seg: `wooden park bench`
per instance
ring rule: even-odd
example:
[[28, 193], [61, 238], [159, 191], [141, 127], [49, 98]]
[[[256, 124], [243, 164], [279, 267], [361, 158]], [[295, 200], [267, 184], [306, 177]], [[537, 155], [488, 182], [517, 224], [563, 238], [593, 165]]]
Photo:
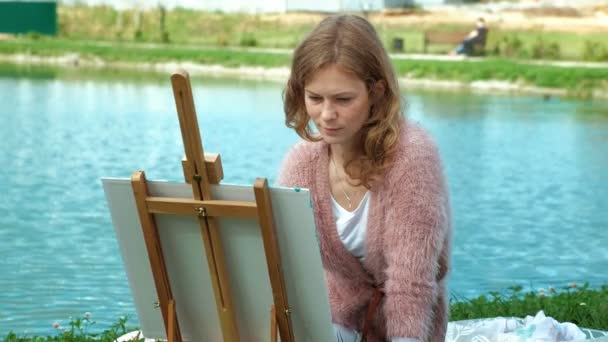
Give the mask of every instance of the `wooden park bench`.
[[[429, 44], [452, 44], [454, 48], [461, 43], [468, 36], [468, 32], [452, 32], [430, 31], [425, 31], [424, 36], [423, 49], [424, 53], [427, 53]], [[473, 52], [474, 55], [485, 55], [485, 48], [486, 40], [478, 42], [474, 45]]]

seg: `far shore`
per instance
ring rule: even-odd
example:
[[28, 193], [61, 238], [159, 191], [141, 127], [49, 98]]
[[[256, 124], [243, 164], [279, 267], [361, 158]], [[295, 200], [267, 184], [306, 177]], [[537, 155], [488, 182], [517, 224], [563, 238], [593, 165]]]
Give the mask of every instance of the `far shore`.
[[[44, 65], [65, 68], [107, 68], [131, 70], [145, 72], [170, 73], [182, 68], [193, 76], [233, 77], [246, 79], [265, 80], [283, 83], [287, 80], [289, 73], [289, 67], [273, 67], [251, 66], [229, 67], [218, 64], [204, 64], [188, 61], [148, 62], [107, 61], [100, 58], [82, 58], [77, 54], [67, 54], [60, 56], [43, 56], [24, 54], [0, 54], [0, 62], [22, 65]], [[569, 89], [540, 87], [501, 80], [475, 80], [470, 82], [455, 80], [447, 80], [424, 78], [398, 77], [400, 85], [405, 88], [414, 88], [437, 89], [460, 91], [469, 91], [481, 93], [526, 94], [535, 94], [545, 96], [571, 96]], [[595, 90], [589, 95], [593, 98], [608, 99], [608, 91]]]

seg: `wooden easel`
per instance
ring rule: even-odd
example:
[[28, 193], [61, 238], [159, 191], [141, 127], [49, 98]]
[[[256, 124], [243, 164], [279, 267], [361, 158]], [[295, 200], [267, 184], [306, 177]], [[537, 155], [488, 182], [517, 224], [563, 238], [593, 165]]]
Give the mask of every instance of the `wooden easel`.
[[219, 154], [205, 153], [202, 145], [189, 76], [186, 71], [178, 71], [171, 76], [173, 89], [185, 151], [185, 155], [182, 164], [185, 179], [192, 187], [193, 199], [158, 197], [149, 196], [145, 175], [143, 171], [134, 172], [131, 179], [132, 186], [158, 296], [158, 305], [162, 313], [168, 342], [182, 342], [176, 308], [180, 304], [175, 302], [172, 292], [154, 214], [194, 215], [198, 217], [220, 322], [223, 340], [229, 342], [239, 342], [240, 338], [228, 279], [228, 272], [225, 266], [222, 246], [215, 218], [224, 216], [257, 219], [260, 225], [274, 302], [271, 308], [270, 341], [277, 341], [277, 328], [282, 342], [294, 342], [294, 335], [280, 255], [274, 222], [269, 189], [266, 178], [257, 178], [254, 184], [255, 202], [213, 200], [209, 184], [218, 184], [223, 178], [223, 170]]

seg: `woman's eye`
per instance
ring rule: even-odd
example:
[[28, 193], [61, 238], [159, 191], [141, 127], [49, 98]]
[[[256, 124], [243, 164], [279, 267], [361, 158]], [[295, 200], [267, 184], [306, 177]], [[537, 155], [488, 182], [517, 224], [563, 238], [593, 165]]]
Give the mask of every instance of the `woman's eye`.
[[353, 99], [351, 98], [337, 98], [338, 101], [342, 103], [347, 103], [351, 101]]
[[321, 101], [321, 97], [315, 96], [308, 96], [309, 100], [316, 102], [317, 102]]

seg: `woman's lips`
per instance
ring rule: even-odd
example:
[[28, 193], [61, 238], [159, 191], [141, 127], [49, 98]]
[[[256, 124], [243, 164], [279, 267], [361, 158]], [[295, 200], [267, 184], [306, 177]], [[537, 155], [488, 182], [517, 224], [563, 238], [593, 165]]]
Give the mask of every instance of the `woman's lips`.
[[334, 135], [338, 133], [338, 131], [342, 128], [323, 128], [323, 129], [327, 135]]

